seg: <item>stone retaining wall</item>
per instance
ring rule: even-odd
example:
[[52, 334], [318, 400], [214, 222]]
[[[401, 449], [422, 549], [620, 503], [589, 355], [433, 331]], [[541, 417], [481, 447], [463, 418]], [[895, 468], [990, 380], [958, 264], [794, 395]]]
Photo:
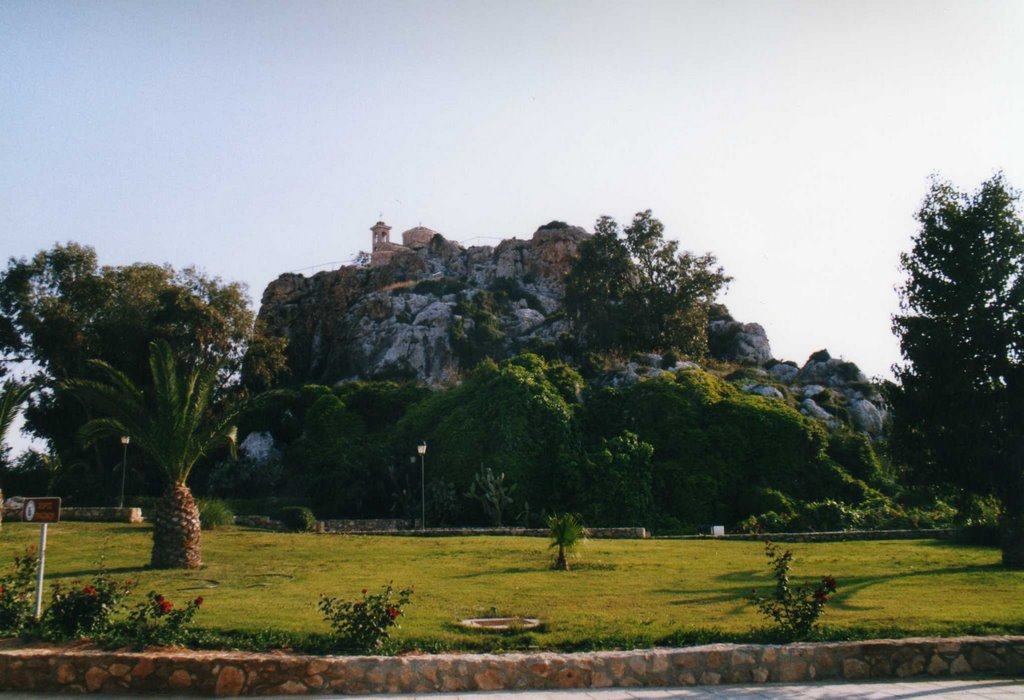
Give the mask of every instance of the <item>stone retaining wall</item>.
[[413, 529], [411, 521], [404, 519], [330, 519], [317, 522], [317, 532], [334, 533], [379, 532], [392, 532]]
[[[392, 530], [324, 530], [324, 532], [339, 534], [391, 535], [437, 537], [502, 536], [550, 537], [550, 531], [545, 528], [518, 528], [514, 527], [488, 528], [453, 527], [449, 528], [439, 528]], [[645, 539], [649, 537], [645, 528], [639, 527], [617, 528], [603, 527], [587, 528], [589, 537], [597, 539]]]
[[[315, 530], [319, 534], [343, 534], [358, 535], [434, 537], [509, 536], [550, 537], [550, 531], [545, 528], [526, 528], [516, 527], [486, 528], [456, 527], [417, 529], [408, 527], [408, 522], [399, 520], [331, 520], [317, 520]], [[639, 527], [609, 528], [605, 527], [587, 528], [588, 536], [597, 539], [647, 539], [649, 535], [645, 528]], [[278, 531], [286, 531], [290, 529], [280, 521], [263, 516], [235, 516], [235, 524]]]
[[16, 648], [11, 641], [0, 645], [0, 690], [44, 692], [177, 693], [216, 695], [416, 693], [569, 688], [711, 685], [726, 683], [794, 682], [829, 679], [906, 678], [916, 676], [953, 676], [967, 674], [1007, 675], [1024, 673], [1024, 636], [1002, 636], [779, 645], [746, 645], [720, 644], [689, 648], [565, 654], [547, 653], [494, 655], [432, 655], [393, 657], [324, 657], [234, 652], [110, 652], [77, 648]]
[[[60, 511], [60, 520], [66, 521], [119, 522], [136, 523], [143, 522], [142, 510], [138, 508], [90, 507], [62, 507]], [[16, 500], [13, 506], [5, 506], [3, 510], [4, 518], [10, 521], [21, 521], [23, 504]]]
[[952, 528], [944, 529], [866, 530], [772, 533], [733, 533], [719, 536], [709, 534], [656, 536], [656, 539], [706, 540], [770, 540], [776, 542], [822, 542], [868, 540], [953, 539], [959, 531]]

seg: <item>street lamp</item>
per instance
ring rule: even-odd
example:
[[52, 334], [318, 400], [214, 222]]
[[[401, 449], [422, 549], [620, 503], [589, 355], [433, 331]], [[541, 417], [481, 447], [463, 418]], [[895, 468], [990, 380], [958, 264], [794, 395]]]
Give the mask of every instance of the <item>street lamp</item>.
[[127, 448], [130, 441], [130, 436], [124, 434], [120, 439], [123, 449], [122, 474], [122, 480], [120, 496], [119, 508], [124, 509], [124, 504], [125, 481], [127, 466]]
[[421, 465], [421, 530], [425, 530], [425, 469], [424, 465], [427, 448], [427, 443], [424, 441], [417, 446], [417, 451], [420, 457]]

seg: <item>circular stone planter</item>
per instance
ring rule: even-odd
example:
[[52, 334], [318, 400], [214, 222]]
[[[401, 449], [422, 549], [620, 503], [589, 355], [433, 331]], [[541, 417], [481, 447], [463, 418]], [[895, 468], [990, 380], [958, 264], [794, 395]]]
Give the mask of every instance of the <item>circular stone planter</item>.
[[465, 619], [460, 621], [461, 626], [468, 629], [491, 631], [522, 630], [535, 629], [541, 625], [541, 621], [536, 618], [514, 617], [501, 617], [499, 618], [479, 618]]

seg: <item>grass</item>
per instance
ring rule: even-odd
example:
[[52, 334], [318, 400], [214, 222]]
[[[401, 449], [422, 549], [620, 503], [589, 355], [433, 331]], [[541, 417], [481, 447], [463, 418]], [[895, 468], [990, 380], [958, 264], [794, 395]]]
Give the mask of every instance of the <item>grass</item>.
[[[771, 585], [761, 542], [590, 540], [570, 572], [552, 572], [545, 539], [504, 537], [416, 538], [288, 534], [229, 527], [204, 533], [204, 567], [197, 571], [157, 571], [148, 569], [151, 530], [146, 525], [64, 523], [50, 526], [46, 568], [47, 581], [84, 579], [94, 573], [102, 556], [109, 573], [139, 579], [135, 597], [154, 589], [177, 603], [202, 595], [206, 601], [197, 621], [203, 626], [245, 637], [269, 629], [297, 639], [329, 630], [315, 606], [321, 593], [355, 599], [363, 588], [374, 589], [392, 580], [397, 588], [413, 585], [415, 593], [396, 637], [401, 646], [428, 649], [494, 649], [531, 647], [577, 649], [751, 639], [750, 630], [764, 622], [746, 600], [754, 586], [767, 590]], [[825, 638], [988, 632], [1024, 632], [1024, 573], [1002, 570], [999, 550], [927, 540], [794, 544], [796, 582], [833, 574], [840, 585], [822, 620]], [[462, 618], [494, 615], [539, 617], [547, 623], [543, 631], [504, 636], [463, 631], [454, 624]], [[13, 555], [38, 542], [38, 526], [7, 522], [0, 534], [0, 570], [7, 570]]]

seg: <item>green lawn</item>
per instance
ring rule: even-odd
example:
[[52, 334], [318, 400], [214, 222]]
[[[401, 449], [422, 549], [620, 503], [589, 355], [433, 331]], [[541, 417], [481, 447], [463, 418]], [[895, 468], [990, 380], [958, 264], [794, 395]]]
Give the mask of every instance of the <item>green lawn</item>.
[[[197, 571], [151, 571], [145, 568], [150, 554], [150, 527], [114, 524], [64, 523], [50, 527], [46, 579], [73, 580], [91, 576], [102, 556], [112, 574], [140, 579], [136, 595], [155, 589], [177, 603], [202, 594], [206, 602], [197, 621], [205, 627], [242, 630], [269, 628], [299, 632], [327, 632], [316, 606], [320, 592], [351, 598], [392, 580], [397, 588], [413, 585], [415, 593], [397, 637], [409, 643], [431, 642], [441, 646], [488, 648], [497, 639], [460, 631], [453, 623], [462, 618], [489, 614], [538, 616], [548, 628], [512, 644], [560, 648], [614, 644], [616, 640], [656, 640], [698, 628], [718, 628], [726, 634], [742, 634], [763, 621], [745, 600], [753, 586], [768, 589], [771, 585], [761, 542], [593, 540], [585, 545], [573, 572], [550, 571], [546, 539], [509, 537], [417, 538], [282, 534], [232, 527], [204, 534], [204, 567]], [[835, 576], [840, 586], [822, 621], [837, 630], [899, 630], [908, 635], [968, 629], [1024, 630], [1024, 573], [1003, 571], [998, 550], [922, 540], [794, 544], [796, 581], [813, 580], [826, 573]], [[7, 570], [12, 556], [38, 540], [39, 526], [7, 522], [0, 534], [0, 566]]]

